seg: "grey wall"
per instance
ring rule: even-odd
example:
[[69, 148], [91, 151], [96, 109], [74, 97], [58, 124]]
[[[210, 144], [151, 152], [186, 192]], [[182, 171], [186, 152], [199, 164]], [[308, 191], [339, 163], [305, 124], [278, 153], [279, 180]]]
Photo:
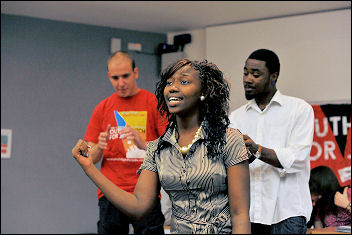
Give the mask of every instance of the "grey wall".
[[12, 151], [11, 159], [1, 159], [1, 233], [95, 233], [98, 216], [98, 210], [95, 185], [90, 181], [72, 157], [71, 150], [78, 138], [83, 137], [91, 114], [97, 103], [114, 92], [106, 73], [106, 60], [110, 53], [110, 39], [114, 37], [122, 39], [122, 49], [126, 50], [128, 42], [142, 42], [143, 53], [132, 53], [140, 70], [139, 86], [153, 92], [160, 68], [160, 57], [154, 54], [158, 44], [167, 42], [167, 35], [61, 22], [1, 14], [1, 129], [13, 129]]

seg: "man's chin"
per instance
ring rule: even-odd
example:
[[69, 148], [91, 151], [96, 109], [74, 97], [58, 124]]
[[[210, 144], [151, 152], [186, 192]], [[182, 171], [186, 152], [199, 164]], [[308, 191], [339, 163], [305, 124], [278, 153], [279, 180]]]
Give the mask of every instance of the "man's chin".
[[251, 94], [245, 93], [245, 97], [247, 100], [251, 100], [251, 99], [255, 98], [255, 96]]
[[123, 92], [119, 91], [117, 93], [119, 97], [124, 98], [129, 97], [129, 93], [127, 91]]

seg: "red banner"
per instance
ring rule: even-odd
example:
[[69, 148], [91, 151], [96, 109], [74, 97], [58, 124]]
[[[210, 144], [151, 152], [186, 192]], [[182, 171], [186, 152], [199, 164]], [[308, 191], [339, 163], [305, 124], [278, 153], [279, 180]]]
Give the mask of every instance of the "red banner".
[[337, 177], [341, 186], [351, 185], [351, 104], [328, 104], [326, 105], [312, 105], [314, 111], [315, 119], [313, 144], [310, 155], [311, 165], [311, 169], [322, 165], [330, 167], [333, 170]]

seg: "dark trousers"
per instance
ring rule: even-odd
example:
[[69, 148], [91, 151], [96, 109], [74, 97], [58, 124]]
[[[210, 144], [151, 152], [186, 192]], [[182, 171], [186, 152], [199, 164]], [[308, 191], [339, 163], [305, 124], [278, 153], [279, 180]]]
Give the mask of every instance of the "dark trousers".
[[291, 217], [280, 222], [276, 224], [268, 225], [261, 224], [255, 223], [251, 223], [251, 233], [254, 234], [306, 234], [307, 228], [306, 220], [305, 217], [301, 216], [297, 216], [295, 217]]
[[152, 211], [141, 220], [139, 221], [135, 221], [114, 207], [112, 203], [111, 203], [104, 196], [100, 198], [98, 203], [99, 207], [99, 220], [97, 224], [98, 230], [98, 234], [107, 234], [111, 233], [120, 234], [129, 234], [129, 224], [132, 224], [134, 232], [134, 234], [164, 234], [164, 223], [165, 219], [162, 213], [161, 209], [160, 200], [157, 201]]

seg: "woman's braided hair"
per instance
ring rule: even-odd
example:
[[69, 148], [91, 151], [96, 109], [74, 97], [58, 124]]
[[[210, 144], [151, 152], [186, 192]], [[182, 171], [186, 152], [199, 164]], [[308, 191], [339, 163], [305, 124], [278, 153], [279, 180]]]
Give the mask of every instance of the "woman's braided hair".
[[[164, 90], [167, 80], [172, 77], [174, 73], [184, 66], [189, 65], [195, 70], [199, 71], [199, 76], [201, 83], [201, 92], [205, 95], [206, 99], [200, 103], [200, 116], [207, 124], [203, 126], [206, 134], [206, 142], [208, 157], [216, 157], [221, 154], [225, 144], [225, 138], [226, 130], [229, 124], [228, 113], [229, 91], [230, 89], [229, 84], [223, 76], [223, 74], [215, 64], [211, 63], [206, 60], [202, 61], [191, 61], [187, 59], [183, 59], [175, 62], [167, 67], [161, 74], [161, 79], [157, 84], [155, 94], [158, 100], [158, 105], [157, 107], [161, 114], [165, 116], [169, 123], [166, 128], [165, 134], [168, 129], [172, 129], [176, 128], [176, 120], [175, 115], [170, 114], [164, 96]], [[160, 153], [162, 147], [159, 143], [156, 153]]]

